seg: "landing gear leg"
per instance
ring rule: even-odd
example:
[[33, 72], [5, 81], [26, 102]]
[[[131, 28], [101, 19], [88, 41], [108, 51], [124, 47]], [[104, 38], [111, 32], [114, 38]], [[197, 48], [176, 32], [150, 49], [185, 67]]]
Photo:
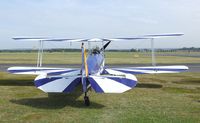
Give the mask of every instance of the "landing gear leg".
[[87, 92], [85, 92], [84, 101], [85, 105], [88, 106], [90, 105], [89, 97], [87, 96]]

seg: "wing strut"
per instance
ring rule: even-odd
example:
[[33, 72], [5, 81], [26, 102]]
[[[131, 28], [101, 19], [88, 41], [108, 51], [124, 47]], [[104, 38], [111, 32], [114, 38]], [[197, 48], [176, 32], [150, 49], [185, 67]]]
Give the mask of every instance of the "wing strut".
[[41, 40], [39, 41], [38, 54], [37, 63], [37, 67], [41, 67], [42, 66], [43, 54], [43, 43], [45, 43]]
[[154, 43], [154, 38], [152, 38], [151, 41], [151, 50], [152, 62], [152, 66], [156, 66], [155, 54]]

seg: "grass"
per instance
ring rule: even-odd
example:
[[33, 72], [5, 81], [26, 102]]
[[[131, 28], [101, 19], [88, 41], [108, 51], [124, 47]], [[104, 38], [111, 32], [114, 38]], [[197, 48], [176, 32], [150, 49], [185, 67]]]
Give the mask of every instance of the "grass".
[[[105, 57], [106, 55], [106, 64], [139, 64], [137, 63], [144, 64], [151, 64], [151, 56], [149, 55], [145, 55], [145, 53], [124, 52], [123, 52], [106, 52]], [[43, 62], [45, 64], [80, 64], [81, 62], [81, 53], [79, 52], [54, 52], [52, 53], [44, 53], [44, 57]], [[31, 53], [0, 53], [0, 64], [36, 64], [37, 57], [37, 53], [33, 53], [35, 52]], [[156, 62], [160, 64], [176, 64], [183, 63], [181, 64], [190, 63], [200, 63], [200, 57], [191, 57], [171, 56], [157, 56], [156, 58]]]
[[0, 74], [0, 121], [3, 122], [43, 122], [45, 123], [50, 122], [79, 122], [96, 123], [100, 122], [111, 123], [118, 123], [125, 122], [136, 123], [140, 122], [145, 123], [158, 123], [156, 122], [165, 123], [173, 122], [184, 123], [196, 123], [200, 122], [200, 74], [198, 73], [163, 74], [155, 75], [138, 75], [137, 77], [140, 82], [137, 87], [127, 92], [120, 94], [98, 94], [93, 91], [89, 91], [91, 103], [91, 107], [85, 107], [83, 103], [83, 96], [81, 93], [81, 89], [79, 86], [76, 91], [70, 94], [61, 94], [48, 97], [48, 95], [35, 88], [32, 82], [35, 76], [14, 75], [2, 72]]
[[[81, 122], [93, 123], [97, 122], [114, 123], [128, 122], [135, 123], [141, 122], [146, 123], [153, 123], [157, 122], [164, 123], [174, 122], [187, 123], [189, 122], [194, 123], [200, 122], [200, 73], [163, 74], [153, 75], [137, 75], [139, 82], [136, 88], [121, 94], [98, 94], [93, 91], [89, 91], [91, 106], [86, 108], [83, 103], [83, 97], [80, 85], [75, 92], [68, 94], [63, 94], [49, 95], [37, 89], [33, 83], [35, 76], [19, 75], [14, 75], [3, 72], [0, 72], [0, 122], [40, 122], [44, 123], [51, 122]], [[142, 53], [124, 52], [106, 52], [106, 64], [151, 64], [151, 57]], [[81, 53], [77, 52], [69, 52], [67, 53], [56, 52], [52, 53], [45, 53], [43, 63], [48, 64], [80, 64], [81, 60]], [[0, 53], [0, 64], [36, 64], [37, 53]], [[157, 56], [157, 63], [170, 64], [200, 63], [200, 57], [194, 57], [164, 56]]]

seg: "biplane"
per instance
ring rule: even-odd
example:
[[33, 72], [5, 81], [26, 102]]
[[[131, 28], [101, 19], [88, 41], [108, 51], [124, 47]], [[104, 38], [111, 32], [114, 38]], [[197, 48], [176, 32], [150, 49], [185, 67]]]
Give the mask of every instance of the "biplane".
[[[100, 93], [122, 93], [131, 89], [135, 87], [138, 81], [135, 75], [140, 74], [146, 74], [169, 73], [177, 73], [182, 72], [188, 70], [188, 67], [183, 65], [161, 66], [157, 66], [155, 62], [154, 43], [154, 39], [168, 37], [182, 36], [182, 33], [172, 33], [168, 34], [164, 34], [146, 35], [124, 38], [103, 38], [81, 39], [55, 38], [44, 38], [38, 37], [40, 38], [30, 37], [16, 37], [12, 39], [17, 40], [28, 40], [39, 41], [37, 65], [36, 67], [12, 67], [8, 68], [8, 72], [15, 74], [26, 74], [37, 75], [34, 81], [35, 86], [39, 89], [47, 93], [69, 93], [73, 91], [77, 86], [81, 84], [84, 95], [84, 102], [86, 106], [90, 105], [89, 97], [88, 97], [87, 93], [90, 88], [94, 90], [95, 92]], [[126, 41], [141, 40], [146, 39], [151, 41], [152, 61], [152, 66], [146, 67], [133, 67], [113, 68], [109, 68], [105, 67], [105, 51], [109, 44], [115, 41]], [[76, 42], [80, 42], [81, 46], [82, 58], [82, 63], [80, 68], [56, 68], [42, 67], [43, 49], [43, 42], [56, 41]], [[90, 43], [95, 43], [100, 42], [101, 46], [93, 47], [95, 48], [90, 48]], [[85, 47], [86, 43], [89, 46], [87, 51]]]

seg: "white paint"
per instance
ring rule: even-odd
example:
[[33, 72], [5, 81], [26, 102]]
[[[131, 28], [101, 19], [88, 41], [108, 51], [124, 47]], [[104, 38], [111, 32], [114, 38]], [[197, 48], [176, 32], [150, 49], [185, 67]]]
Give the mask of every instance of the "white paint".
[[63, 92], [65, 88], [66, 88], [70, 85], [72, 81], [76, 79], [75, 77], [72, 77], [67, 79], [65, 78], [59, 79], [48, 83], [38, 87], [40, 89], [45, 92]]
[[[159, 73], [178, 73], [182, 71], [174, 71], [173, 70], [180, 69], [181, 70], [186, 70], [190, 69], [186, 66], [183, 66], [179, 65], [181, 66], [157, 66], [153, 67], [155, 66], [145, 67], [139, 67], [123, 68], [114, 68], [114, 70], [107, 69], [105, 69], [109, 72], [118, 74], [116, 73], [121, 73], [116, 71], [121, 70], [132, 72], [139, 72], [148, 74]], [[153, 69], [166, 69], [164, 70], [154, 70]], [[171, 71], [166, 70], [169, 69], [173, 69], [171, 70], [173, 71]], [[146, 69], [151, 69], [153, 70], [149, 70], [145, 70]], [[143, 69], [143, 70], [139, 70], [139, 69]]]
[[125, 85], [113, 80], [109, 79], [105, 77], [96, 77], [94, 76], [92, 77], [103, 90], [105, 93], [122, 93], [126, 91], [131, 89], [131, 88]]
[[[8, 68], [8, 71], [12, 71], [15, 70], [13, 71], [22, 70], [31, 70], [33, 71], [23, 72], [17, 72], [13, 74], [26, 74], [35, 75], [46, 74], [54, 72], [59, 72], [71, 70], [75, 70], [76, 69], [64, 68], [56, 68], [40, 67], [12, 67]], [[72, 75], [70, 76], [75, 75], [76, 75], [80, 73], [80, 70], [76, 70], [78, 71], [74, 71], [62, 74], [63, 75], [67, 76]], [[50, 69], [52, 70], [49, 70]]]

